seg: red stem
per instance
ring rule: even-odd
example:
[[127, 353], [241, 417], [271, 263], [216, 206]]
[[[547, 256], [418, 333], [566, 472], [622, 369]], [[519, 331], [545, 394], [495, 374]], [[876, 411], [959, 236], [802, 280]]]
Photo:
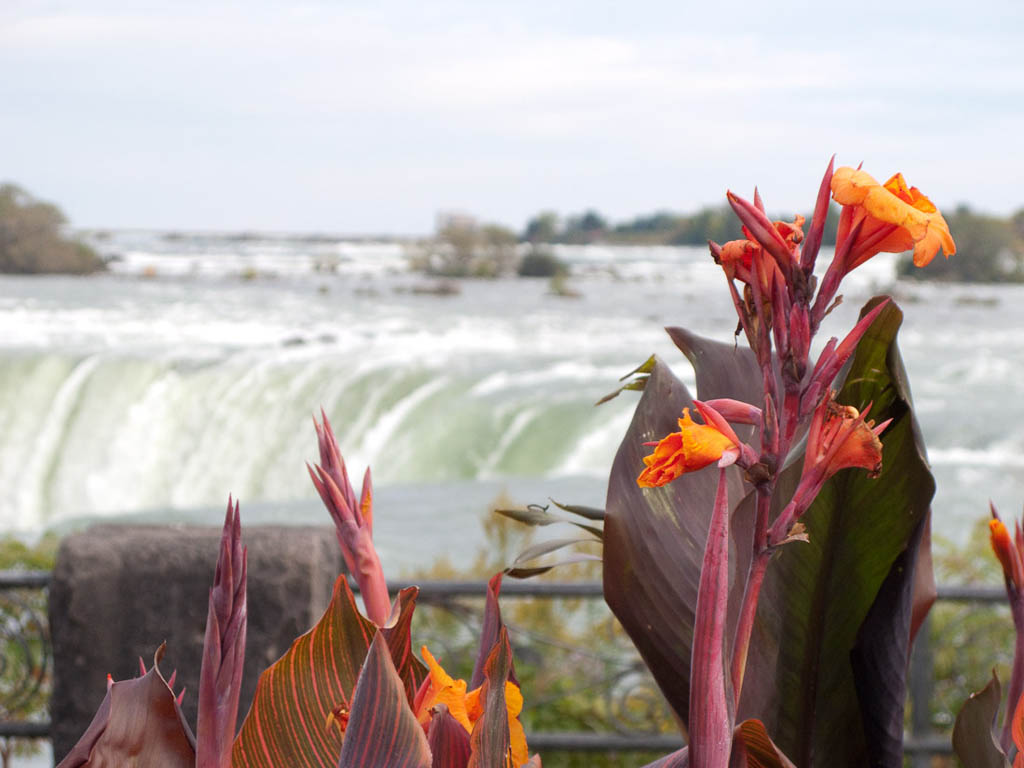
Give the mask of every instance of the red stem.
[[1018, 701], [1024, 691], [1024, 594], [1014, 589], [1010, 594], [1010, 606], [1015, 629], [1015, 650], [1010, 682], [1007, 695], [1006, 713], [1001, 738], [1001, 743], [1004, 750], [1008, 751], [1013, 744], [1012, 735], [1012, 721]]
[[742, 688], [749, 647], [762, 585], [766, 570], [771, 554], [769, 550], [763, 549], [755, 554], [751, 562], [744, 591], [742, 606], [736, 633], [731, 662], [731, 675], [733, 690], [735, 711], [739, 712]]

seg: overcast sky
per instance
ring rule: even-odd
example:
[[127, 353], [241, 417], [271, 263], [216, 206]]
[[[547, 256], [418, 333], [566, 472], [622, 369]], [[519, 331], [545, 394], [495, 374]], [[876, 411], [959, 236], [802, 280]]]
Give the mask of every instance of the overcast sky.
[[737, 0], [599, 2], [568, 0], [519, 1], [288, 2], [0, 0], [0, 175], [60, 204], [78, 226], [332, 231], [346, 233], [423, 233], [431, 230], [438, 210], [463, 210], [519, 228], [536, 211], [549, 207], [564, 214], [593, 206], [616, 221], [658, 209], [685, 211], [722, 200], [727, 187], [749, 194], [758, 183], [771, 211], [808, 209], [831, 152], [882, 179], [898, 169], [942, 207], [963, 201], [1001, 215], [1024, 206], [1024, 9], [1019, 0], [958, 2], [748, 3]]

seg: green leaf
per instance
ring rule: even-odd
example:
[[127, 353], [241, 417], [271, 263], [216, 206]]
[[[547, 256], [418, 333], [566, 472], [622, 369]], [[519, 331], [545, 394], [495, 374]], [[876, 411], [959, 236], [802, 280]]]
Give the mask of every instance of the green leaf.
[[426, 736], [410, 706], [403, 684], [395, 668], [384, 635], [378, 632], [372, 642], [352, 700], [351, 714], [340, 757], [337, 763], [338, 768], [431, 768], [431, 758]]
[[[537, 526], [546, 526], [558, 523], [564, 523], [573, 525], [592, 534], [597, 540], [601, 540], [603, 533], [601, 528], [583, 523], [561, 516], [550, 513], [547, 505], [531, 504], [525, 508], [515, 509], [494, 509], [495, 513], [532, 527]], [[603, 510], [595, 510], [585, 507], [566, 506], [552, 500], [555, 505], [562, 509], [594, 519], [593, 515], [600, 514], [599, 520], [603, 520]]]
[[992, 678], [982, 691], [972, 694], [965, 703], [956, 719], [953, 732], [952, 743], [955, 752], [966, 768], [1010, 768], [1009, 761], [1001, 749], [996, 731], [996, 718], [999, 710], [1001, 695], [999, 682], [993, 671]]
[[[334, 720], [352, 707], [355, 688], [370, 645], [378, 631], [376, 626], [360, 614], [345, 578], [341, 576], [336, 581], [331, 602], [317, 625], [296, 640], [285, 654], [261, 675], [253, 703], [233, 747], [231, 764], [236, 768], [278, 768], [336, 768], [342, 745], [342, 732]], [[401, 592], [388, 626], [381, 633], [390, 650], [393, 666], [398, 670], [406, 700], [410, 701], [425, 673], [423, 666], [412, 656], [409, 628], [417, 590], [410, 588]]]
[[[525, 579], [546, 573], [557, 567], [584, 562], [601, 562], [601, 557], [597, 555], [582, 553], [575, 553], [577, 554], [568, 555], [548, 564], [540, 566], [527, 567], [515, 566], [507, 568], [504, 573], [512, 578], [521, 579]], [[518, 557], [516, 562], [519, 562]]]
[[[871, 419], [894, 419], [883, 435], [883, 469], [877, 480], [858, 469], [841, 470], [828, 482], [803, 519], [810, 542], [786, 545], [769, 566], [759, 606], [739, 716], [761, 718], [781, 749], [802, 767], [867, 764], [872, 757], [886, 756], [883, 765], [903, 764], [893, 755], [892, 740], [902, 740], [903, 697], [890, 695], [886, 688], [903, 686], [909, 647], [909, 621], [914, 603], [929, 597], [912, 591], [910, 599], [893, 599], [915, 581], [912, 571], [918, 559], [918, 529], [926, 524], [935, 484], [927, 465], [895, 339], [903, 314], [891, 302], [869, 328], [852, 359], [837, 400], [862, 408], [872, 401]], [[856, 669], [850, 661], [862, 629], [877, 600], [875, 626], [905, 622], [902, 630], [877, 639], [865, 658], [873, 658]], [[798, 462], [779, 485], [782, 492], [795, 478]], [[894, 581], [883, 589], [896, 567]]]
[[643, 391], [648, 380], [648, 375], [654, 367], [656, 357], [653, 355], [639, 366], [623, 376], [618, 380], [623, 381], [635, 375], [636, 377], [619, 388], [612, 392], [604, 396], [595, 403], [595, 407], [601, 405], [615, 398], [623, 391]]
[[195, 764], [195, 740], [172, 693], [156, 665], [165, 650], [163, 644], [158, 650], [152, 668], [140, 678], [112, 683], [92, 722], [80, 740], [60, 763], [58, 768], [86, 768], [112, 766], [123, 768], [146, 768], [159, 765], [163, 768], [192, 768]]

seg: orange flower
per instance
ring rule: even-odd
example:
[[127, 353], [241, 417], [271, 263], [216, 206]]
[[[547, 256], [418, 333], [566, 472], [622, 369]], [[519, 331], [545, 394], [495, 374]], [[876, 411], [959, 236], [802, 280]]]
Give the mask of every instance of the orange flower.
[[915, 187], [909, 187], [901, 174], [897, 173], [882, 185], [864, 171], [842, 166], [835, 171], [831, 181], [832, 197], [843, 206], [836, 241], [841, 245], [854, 227], [861, 223], [861, 229], [846, 258], [845, 273], [850, 271], [880, 252], [900, 252], [913, 249], [915, 266], [921, 267], [928, 265], [941, 248], [947, 258], [957, 251], [945, 219], [931, 201]]
[[1024, 585], [1024, 561], [1020, 552], [1005, 525], [1000, 518], [994, 506], [990, 503], [992, 518], [989, 522], [991, 547], [1002, 566], [1007, 586], [1019, 591]]
[[739, 446], [735, 434], [727, 434], [717, 426], [694, 423], [687, 407], [678, 423], [681, 431], [670, 434], [657, 443], [653, 454], [642, 458], [646, 466], [636, 481], [640, 487], [655, 487], [662, 486], [676, 479], [684, 473], [699, 470], [727, 456], [734, 461], [739, 455]]
[[828, 479], [841, 469], [855, 467], [866, 469], [870, 478], [879, 477], [882, 465], [882, 445], [879, 436], [893, 420], [888, 419], [876, 426], [873, 421], [866, 420], [870, 405], [862, 413], [852, 406], [841, 405], [835, 402], [835, 392], [830, 391], [816, 408], [807, 434], [805, 458], [800, 481], [791, 501], [777, 517], [769, 532], [769, 541], [776, 545], [803, 535], [793, 526], [810, 506]]
[[882, 459], [882, 444], [878, 436], [890, 424], [889, 420], [876, 427], [873, 421], [866, 421], [864, 417], [855, 407], [839, 405], [834, 401], [834, 394], [830, 394], [815, 412], [808, 434], [804, 470], [805, 477], [815, 476], [816, 482], [823, 482], [843, 468], [856, 467], [867, 469], [870, 477], [876, 477], [880, 474]]
[[[483, 713], [483, 707], [480, 701], [481, 687], [467, 693], [466, 681], [453, 679], [441, 666], [424, 645], [421, 653], [429, 668], [430, 674], [428, 687], [423, 697], [417, 696], [417, 716], [420, 723], [426, 727], [429, 723], [432, 710], [438, 705], [444, 704], [452, 716], [470, 733]], [[523, 698], [518, 686], [510, 681], [505, 682], [505, 698], [508, 715], [511, 754], [516, 766], [526, 764], [529, 758], [524, 729], [519, 719], [523, 706]]]

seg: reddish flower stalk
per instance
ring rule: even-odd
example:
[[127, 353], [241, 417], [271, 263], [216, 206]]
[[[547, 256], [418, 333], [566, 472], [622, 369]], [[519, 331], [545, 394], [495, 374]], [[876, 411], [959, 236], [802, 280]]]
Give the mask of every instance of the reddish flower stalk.
[[1020, 546], [1023, 539], [1020, 522], [1015, 522], [1016, 540], [1012, 539], [994, 505], [990, 501], [990, 507], [992, 518], [989, 523], [991, 545], [1002, 566], [1007, 594], [1015, 629], [1015, 650], [1010, 682], [1007, 694], [1007, 705], [1001, 741], [1004, 751], [1008, 751], [1013, 742], [1012, 737], [1013, 716], [1024, 691], [1024, 552]]
[[702, 564], [694, 622], [694, 633], [690, 679], [689, 764], [695, 768], [726, 768], [729, 764], [733, 733], [734, 710], [730, 708], [727, 695], [724, 652], [724, 635], [728, 603], [729, 508], [725, 467], [720, 469], [718, 487]]
[[247, 619], [246, 592], [247, 550], [242, 546], [239, 507], [229, 499], [213, 584], [210, 594], [199, 687], [196, 751], [196, 768], [230, 768], [232, 745], [234, 741], [244, 660]]
[[307, 465], [311, 479], [335, 524], [337, 538], [348, 569], [358, 583], [368, 618], [379, 626], [386, 624], [391, 611], [391, 604], [379, 557], [372, 541], [372, 485], [369, 467], [364, 476], [361, 494], [358, 503], [336, 440], [325, 413], [321, 411], [323, 423], [319, 425], [314, 417], [314, 425], [317, 433], [321, 463], [314, 468]]
[[[858, 169], [835, 168], [831, 158], [818, 189], [811, 225], [805, 238], [800, 215], [792, 223], [770, 220], [758, 189], [752, 203], [728, 192], [727, 200], [743, 224], [744, 239], [709, 245], [714, 261], [722, 267], [739, 322], [762, 373], [763, 397], [761, 408], [722, 401], [706, 403], [723, 421], [756, 424], [760, 429], [760, 454], [742, 452], [737, 463], [757, 492], [755, 525], [731, 663], [731, 685], [738, 704], [759, 595], [767, 564], [775, 548], [791, 540], [808, 538], [797, 523], [829, 477], [843, 467], [862, 467], [876, 476], [882, 464], [880, 435], [889, 422], [876, 426], [851, 406], [838, 406], [831, 391], [833, 381], [888, 302], [884, 300], [867, 312], [841, 342], [833, 337], [825, 346], [812, 370], [808, 362], [812, 339], [835, 300], [843, 276], [879, 251], [915, 248], [915, 262], [922, 265], [941, 248], [949, 254], [956, 250], [945, 223], [930, 201], [896, 175], [882, 186]], [[735, 454], [738, 442], [705, 414], [706, 427], [688, 424], [659, 443], [654, 455], [643, 459], [648, 466], [639, 484], [661, 486], [685, 472], [696, 471], [716, 460], [725, 468]], [[803, 472], [794, 497], [769, 527], [771, 505], [780, 469], [803, 419], [813, 414]], [[832, 197], [843, 206], [835, 254], [815, 297], [814, 270]], [[1024, 550], [1024, 533], [1018, 546]]]

